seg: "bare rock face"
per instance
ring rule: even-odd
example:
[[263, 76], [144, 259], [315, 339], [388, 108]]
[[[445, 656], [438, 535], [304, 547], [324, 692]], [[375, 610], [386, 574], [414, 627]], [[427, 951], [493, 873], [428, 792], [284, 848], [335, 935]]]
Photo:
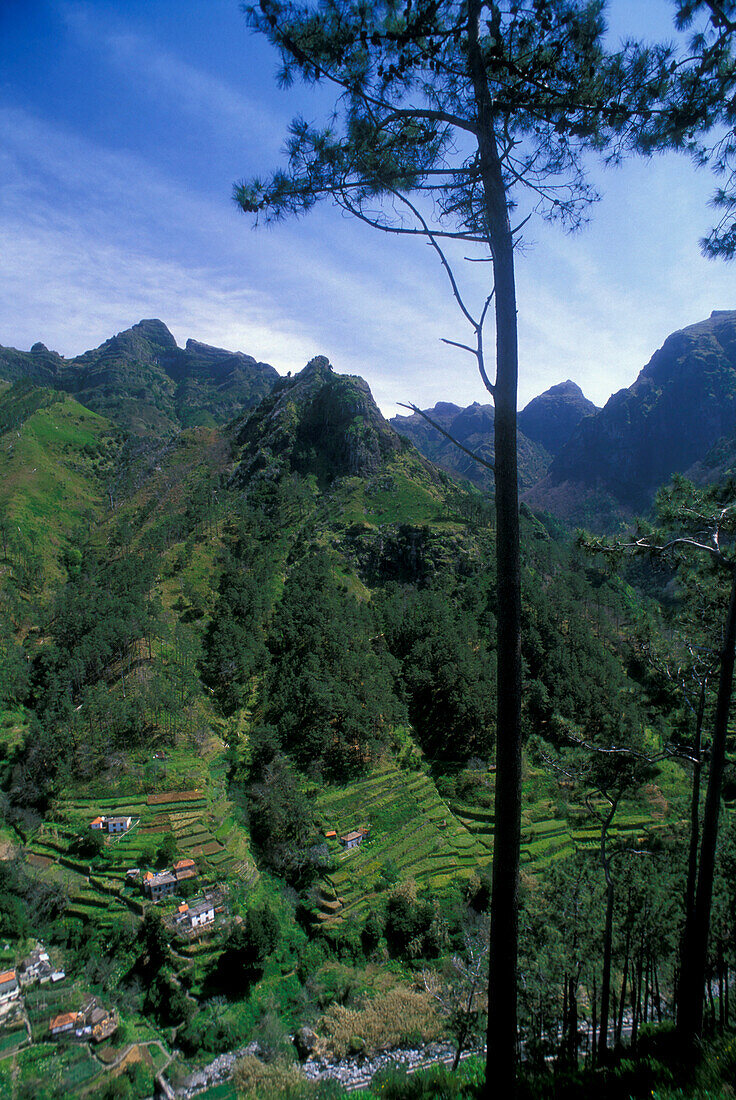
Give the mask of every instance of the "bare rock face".
[[519, 429], [528, 438], [544, 447], [552, 456], [557, 455], [583, 418], [599, 411], [597, 407], [585, 397], [579, 386], [570, 379], [552, 387], [534, 399], [523, 409], [518, 418]]
[[296, 1049], [300, 1061], [305, 1061], [312, 1055], [316, 1048], [319, 1041], [318, 1035], [309, 1027], [304, 1026], [298, 1029], [293, 1038], [294, 1045]]

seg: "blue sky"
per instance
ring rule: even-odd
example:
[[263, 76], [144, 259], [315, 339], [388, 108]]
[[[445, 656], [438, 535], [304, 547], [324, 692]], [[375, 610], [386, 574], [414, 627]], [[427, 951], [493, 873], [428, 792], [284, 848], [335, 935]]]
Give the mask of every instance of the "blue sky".
[[[314, 354], [327, 354], [337, 371], [363, 374], [387, 415], [398, 402], [487, 401], [469, 357], [439, 342], [467, 337], [436, 260], [424, 245], [386, 238], [324, 206], [302, 220], [255, 232], [230, 200], [233, 181], [277, 165], [288, 120], [298, 111], [315, 120], [324, 114], [324, 94], [298, 87], [284, 93], [275, 86], [276, 59], [265, 42], [251, 36], [234, 0], [0, 0], [0, 343], [26, 349], [38, 339], [66, 355], [76, 355], [144, 317], [161, 317], [181, 344], [189, 337], [247, 352], [283, 371], [300, 369]], [[525, 233], [528, 247], [518, 261], [522, 404], [551, 385], [570, 377], [598, 404], [631, 381], [668, 334], [719, 309], [736, 308], [735, 269], [701, 259], [697, 242], [711, 224], [707, 203], [714, 181], [680, 157], [630, 162], [597, 178], [605, 198], [592, 209], [590, 225], [574, 238], [538, 222]], [[670, 0], [612, 0], [610, 33], [672, 36]], [[470, 297], [482, 298], [486, 265], [472, 265]]]

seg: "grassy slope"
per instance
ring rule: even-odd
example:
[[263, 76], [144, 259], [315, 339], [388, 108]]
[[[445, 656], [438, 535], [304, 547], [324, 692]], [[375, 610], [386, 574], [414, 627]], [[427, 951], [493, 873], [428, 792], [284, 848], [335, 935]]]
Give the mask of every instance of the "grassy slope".
[[104, 512], [104, 478], [114, 462], [116, 432], [108, 421], [87, 409], [68, 396], [60, 395], [52, 403], [35, 411], [20, 427], [9, 430], [0, 436], [0, 507], [4, 506], [10, 519], [42, 555], [45, 563], [52, 566], [60, 549], [76, 529], [98, 519]]

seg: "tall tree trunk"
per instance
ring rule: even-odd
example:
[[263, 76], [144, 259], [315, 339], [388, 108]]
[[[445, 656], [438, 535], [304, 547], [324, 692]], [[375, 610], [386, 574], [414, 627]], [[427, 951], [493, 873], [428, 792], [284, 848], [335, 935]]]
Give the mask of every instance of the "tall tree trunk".
[[631, 1045], [632, 1049], [636, 1047], [639, 1026], [641, 1021], [641, 1002], [642, 980], [643, 958], [643, 950], [640, 948], [636, 961], [636, 977], [634, 982], [632, 982], [632, 1024]]
[[578, 1023], [577, 1000], [577, 978], [571, 974], [569, 981], [568, 1012], [567, 1049], [567, 1060], [573, 1069], [577, 1067], [577, 1041]]
[[595, 1068], [597, 1064], [597, 989], [596, 977], [594, 973], [592, 984], [591, 1013], [591, 1068]]
[[618, 1014], [615, 1025], [614, 1040], [616, 1045], [620, 1044], [622, 1036], [623, 1020], [625, 1009], [625, 1005], [626, 991], [630, 958], [630, 932], [627, 930], [626, 940], [624, 966], [619, 1004]]
[[725, 626], [723, 647], [720, 657], [720, 672], [713, 738], [703, 821], [694, 915], [689, 943], [683, 945], [678, 1013], [678, 1030], [683, 1040], [689, 1044], [701, 1033], [703, 1022], [703, 1005], [708, 944], [723, 773], [725, 760], [727, 728], [732, 692], [734, 664], [734, 649], [736, 645], [736, 570], [732, 569], [731, 591]]
[[468, 0], [468, 60], [477, 113], [477, 138], [487, 231], [493, 262], [496, 330], [496, 375], [493, 393], [495, 412], [495, 448], [494, 465], [496, 521], [497, 677], [496, 788], [491, 912], [486, 1095], [511, 1100], [516, 1096], [518, 911], [521, 816], [521, 602], [516, 428], [517, 416], [518, 348], [513, 243], [504, 179], [494, 129], [494, 113], [477, 32], [483, 0]]
[[606, 1063], [608, 1051], [608, 1031], [611, 979], [613, 924], [613, 918], [615, 891], [610, 867], [611, 861], [606, 852], [607, 834], [617, 809], [618, 797], [611, 801], [610, 809], [602, 825], [601, 834], [600, 860], [604, 871], [606, 886], [606, 907], [604, 939], [603, 969], [601, 987], [601, 1010], [598, 1055], [601, 1065]]
[[[697, 877], [699, 833], [700, 795], [702, 766], [702, 730], [705, 706], [707, 680], [705, 676], [701, 684], [697, 710], [693, 754], [693, 769], [690, 808], [690, 827], [687, 876], [685, 895], [685, 917], [680, 947], [681, 957], [689, 950], [692, 941], [695, 909], [695, 896]], [[680, 1007], [681, 983], [676, 1001], [678, 1019], [680, 1015]]]
[[660, 992], [659, 979], [657, 964], [657, 960], [653, 958], [653, 989], [654, 1003], [657, 1015], [657, 1021], [661, 1026], [662, 1020], [662, 1013]]
[[718, 984], [719, 1006], [719, 1030], [722, 1035], [724, 1029], [724, 993], [723, 970], [723, 941], [719, 936], [717, 951], [717, 968]]

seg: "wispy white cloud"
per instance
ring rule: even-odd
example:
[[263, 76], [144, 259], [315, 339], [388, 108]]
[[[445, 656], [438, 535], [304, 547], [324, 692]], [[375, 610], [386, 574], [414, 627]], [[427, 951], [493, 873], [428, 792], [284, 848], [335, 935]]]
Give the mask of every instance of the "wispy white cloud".
[[[1, 341], [24, 347], [39, 338], [66, 354], [76, 354], [144, 316], [159, 315], [181, 341], [189, 336], [246, 351], [283, 369], [298, 370], [315, 353], [329, 354], [337, 369], [366, 375], [384, 407], [406, 397], [420, 401], [443, 397], [448, 384], [447, 357], [439, 344], [442, 309], [449, 310], [440, 276], [431, 276], [406, 249], [370, 250], [371, 236], [323, 211], [297, 225], [253, 234], [228, 203], [201, 197], [133, 154], [107, 150], [16, 110], [0, 110], [0, 147], [7, 185], [0, 196], [0, 232], [3, 244], [0, 271]], [[471, 375], [467, 382], [467, 401], [477, 395]]]
[[[427, 406], [438, 400], [488, 401], [470, 357], [440, 344], [440, 337], [468, 338], [435, 256], [423, 245], [382, 237], [321, 207], [304, 220], [253, 233], [231, 204], [228, 184], [201, 176], [196, 189], [184, 171], [160, 168], [167, 158], [110, 148], [20, 109], [0, 109], [0, 342], [29, 346], [36, 338], [74, 355], [144, 316], [160, 315], [181, 342], [189, 336], [246, 351], [284, 370], [298, 370], [314, 353], [328, 354], [337, 369], [364, 375], [386, 412], [405, 398]], [[572, 241], [552, 229], [536, 229], [537, 245], [518, 262], [521, 353], [520, 404], [569, 376], [598, 404], [633, 378], [670, 331], [704, 317], [713, 309], [735, 306], [731, 270], [701, 260], [695, 242], [706, 227], [707, 176], [695, 186], [685, 161], [632, 164], [603, 182], [607, 197], [594, 213], [590, 228]], [[99, 46], [120, 79], [148, 82], [152, 100], [181, 111], [217, 145], [237, 133], [251, 140], [280, 141], [284, 126], [261, 101], [177, 57], [90, 4], [64, 2], [65, 15], [77, 40]], [[483, 300], [490, 274], [488, 265], [473, 265], [466, 272], [475, 304]], [[494, 347], [491, 324], [486, 346]]]
[[283, 117], [261, 100], [257, 100], [218, 77], [184, 60], [162, 46], [161, 42], [129, 28], [124, 21], [124, 7], [113, 18], [107, 8], [103, 16], [98, 7], [78, 0], [62, 0], [58, 8], [68, 30], [81, 45], [104, 57], [107, 63], [116, 70], [116, 76], [133, 88], [143, 88], [160, 109], [164, 105], [174, 107], [178, 115], [188, 117], [196, 128], [232, 142], [245, 133], [251, 141], [256, 139], [261, 150], [274, 152], [278, 149]]

